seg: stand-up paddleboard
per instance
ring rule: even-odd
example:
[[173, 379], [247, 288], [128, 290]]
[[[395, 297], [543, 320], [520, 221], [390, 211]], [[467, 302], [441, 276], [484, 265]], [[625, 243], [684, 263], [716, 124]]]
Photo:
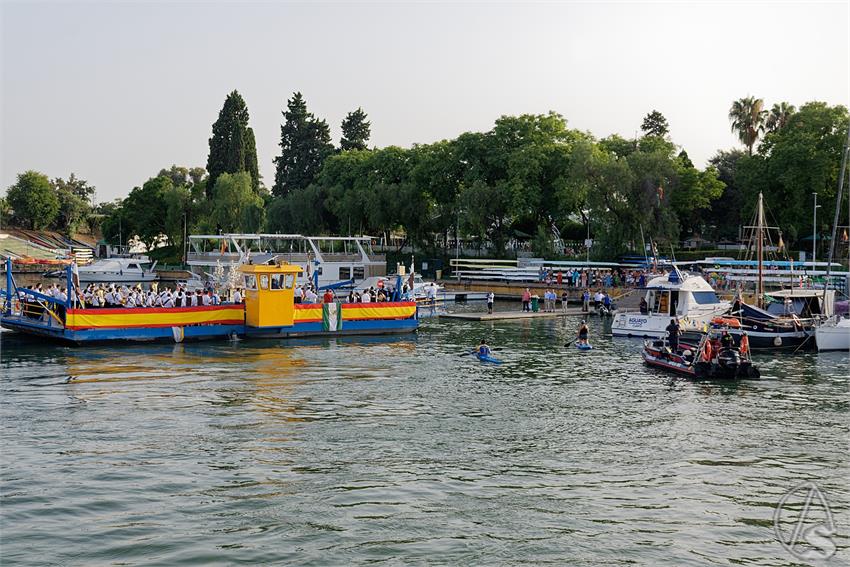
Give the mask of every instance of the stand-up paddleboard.
[[593, 349], [592, 345], [588, 344], [583, 344], [579, 342], [574, 343], [578, 349], [584, 351], [588, 351]]
[[489, 363], [496, 364], [500, 364], [503, 362], [502, 361], [493, 357], [489, 355], [483, 355], [476, 353], [476, 357], [477, 357], [479, 361]]

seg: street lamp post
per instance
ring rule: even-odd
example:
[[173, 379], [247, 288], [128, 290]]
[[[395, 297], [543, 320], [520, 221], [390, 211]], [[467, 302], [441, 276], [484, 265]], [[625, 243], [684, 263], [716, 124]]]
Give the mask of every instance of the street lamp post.
[[586, 213], [585, 214], [587, 229], [587, 237], [585, 241], [586, 253], [586, 262], [589, 267], [589, 259], [590, 237], [590, 220], [589, 216], [590, 210], [587, 210], [582, 212]]

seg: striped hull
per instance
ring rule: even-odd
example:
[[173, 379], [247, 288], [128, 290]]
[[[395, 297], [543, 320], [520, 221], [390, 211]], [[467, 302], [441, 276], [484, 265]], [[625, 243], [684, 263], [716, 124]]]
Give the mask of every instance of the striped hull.
[[296, 305], [294, 325], [279, 327], [252, 327], [245, 324], [244, 305], [230, 305], [177, 308], [91, 309], [69, 309], [65, 316], [65, 327], [52, 319], [37, 319], [13, 315], [3, 316], [0, 322], [5, 329], [74, 344], [128, 341], [132, 342], [200, 340], [221, 340], [236, 336], [248, 338], [274, 337], [278, 338], [320, 336], [375, 335], [413, 332], [417, 329], [416, 306], [413, 302], [374, 304], [343, 304], [341, 311], [341, 325], [337, 328], [329, 329], [323, 319], [322, 304]]

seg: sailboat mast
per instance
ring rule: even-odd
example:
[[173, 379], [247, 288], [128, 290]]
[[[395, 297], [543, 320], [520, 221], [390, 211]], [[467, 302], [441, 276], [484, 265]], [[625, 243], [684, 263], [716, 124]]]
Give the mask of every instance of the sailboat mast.
[[759, 193], [757, 216], [757, 252], [758, 268], [757, 291], [757, 306], [762, 308], [763, 304], [763, 249], [764, 223], [763, 200], [762, 192]]
[[[843, 194], [843, 190], [848, 154], [850, 154], [850, 129], [848, 129], [848, 135], [844, 147], [840, 170], [839, 181], [836, 199], [836, 204], [830, 242], [824, 289], [824, 300], [826, 296], [826, 290], [829, 286], [831, 266], [833, 260], [842, 200]], [[848, 255], [850, 255], [850, 244], [848, 247]], [[850, 219], [847, 224], [850, 225]]]

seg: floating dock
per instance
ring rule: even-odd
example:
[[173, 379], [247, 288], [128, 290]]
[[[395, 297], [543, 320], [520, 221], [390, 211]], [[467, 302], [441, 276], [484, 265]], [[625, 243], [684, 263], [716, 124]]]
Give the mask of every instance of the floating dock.
[[570, 308], [565, 311], [563, 309], [553, 312], [531, 312], [513, 311], [495, 312], [491, 314], [485, 313], [461, 313], [439, 314], [439, 318], [457, 319], [473, 321], [486, 321], [541, 318], [552, 318], [568, 316], [586, 316], [588, 313], [579, 308]]

